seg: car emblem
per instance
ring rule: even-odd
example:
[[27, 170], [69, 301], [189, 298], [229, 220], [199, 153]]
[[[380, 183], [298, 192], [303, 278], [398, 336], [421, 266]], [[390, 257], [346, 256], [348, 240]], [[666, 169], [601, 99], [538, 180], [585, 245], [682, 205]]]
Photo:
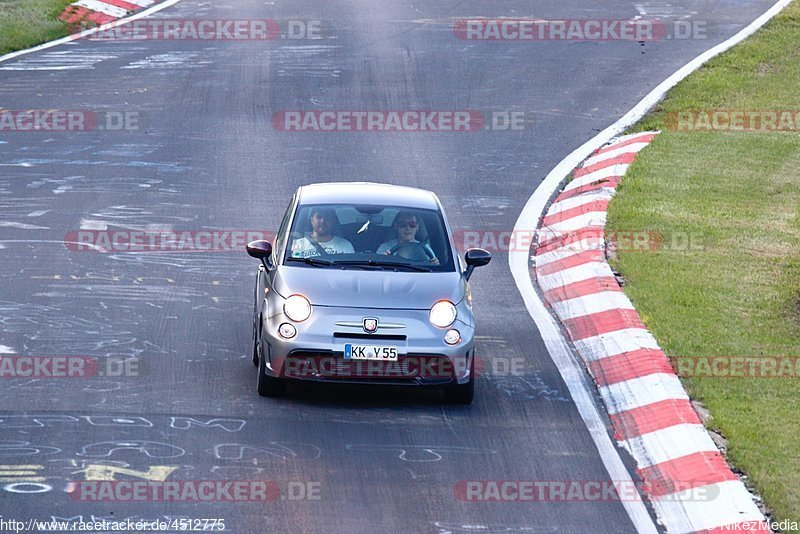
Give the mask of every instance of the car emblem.
[[373, 333], [377, 330], [378, 324], [378, 320], [373, 318], [364, 318], [363, 321], [363, 329], [368, 333]]

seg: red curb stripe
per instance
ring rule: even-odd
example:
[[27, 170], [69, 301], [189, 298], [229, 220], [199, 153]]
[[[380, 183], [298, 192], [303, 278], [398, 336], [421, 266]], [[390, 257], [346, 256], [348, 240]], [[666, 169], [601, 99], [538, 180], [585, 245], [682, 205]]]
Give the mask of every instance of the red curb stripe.
[[728, 525], [700, 531], [695, 534], [729, 534], [732, 532], [759, 534], [772, 534], [772, 531], [766, 522], [762, 521], [748, 521], [744, 522], [733, 523]]
[[555, 198], [554, 203], [558, 202], [589, 192], [598, 190], [604, 188], [610, 188], [615, 189], [621, 181], [622, 177], [618, 176], [613, 176], [606, 178], [602, 178], [596, 181], [570, 190], [564, 191]]
[[71, 24], [77, 24], [83, 21], [89, 21], [94, 22], [100, 25], [108, 23], [117, 19], [115, 18], [103, 13], [96, 12], [80, 6], [69, 5], [59, 17], [59, 19]]
[[603, 199], [601, 200], [595, 200], [588, 203], [554, 213], [544, 217], [542, 225], [546, 227], [591, 212], [606, 212], [608, 207], [608, 199]]
[[614, 291], [621, 292], [622, 290], [614, 277], [602, 276], [571, 283], [567, 285], [554, 288], [544, 292], [544, 296], [547, 301], [552, 303], [606, 291]]
[[647, 134], [643, 134], [625, 141], [615, 143], [597, 150], [593, 155], [598, 155], [626, 146], [637, 143], [644, 142], [650, 142], [655, 138], [656, 134], [649, 133]]
[[686, 399], [668, 399], [614, 414], [609, 416], [615, 431], [615, 439], [621, 441], [666, 428], [682, 424], [701, 424], [699, 417], [692, 406], [690, 401]]
[[613, 309], [605, 311], [564, 320], [562, 322], [573, 340], [579, 340], [619, 330], [631, 328], [637, 328], [646, 329], [645, 325], [641, 321], [638, 314], [635, 309]]
[[635, 160], [637, 153], [635, 152], [628, 153], [625, 153], [613, 158], [591, 165], [577, 169], [573, 172], [573, 177], [577, 178], [591, 173], [592, 172], [616, 165], [623, 164], [630, 164]]
[[104, 3], [119, 7], [128, 11], [134, 11], [140, 9], [141, 7], [135, 4], [121, 0], [98, 0]]
[[604, 226], [599, 226], [595, 225], [567, 232], [540, 242], [535, 250], [535, 254], [538, 255], [548, 252], [552, 252], [572, 243], [576, 243], [586, 239], [603, 239], [605, 235]]
[[674, 370], [665, 354], [661, 350], [645, 348], [607, 357], [599, 360], [587, 362], [587, 366], [597, 385], [601, 387], [653, 374], [660, 373], [674, 374]]
[[644, 482], [648, 494], [655, 499], [677, 492], [732, 480], [738, 480], [735, 474], [731, 471], [722, 455], [717, 451], [707, 451], [692, 454], [637, 470]]
[[537, 268], [537, 275], [542, 276], [554, 273], [566, 269], [592, 262], [597, 262], [605, 260], [605, 252], [602, 250], [590, 250], [568, 256], [562, 259], [548, 263]]

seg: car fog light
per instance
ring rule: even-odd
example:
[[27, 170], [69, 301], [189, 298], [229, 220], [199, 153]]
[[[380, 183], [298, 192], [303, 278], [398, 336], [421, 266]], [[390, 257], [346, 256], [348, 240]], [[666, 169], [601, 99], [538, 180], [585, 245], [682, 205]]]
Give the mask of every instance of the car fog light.
[[284, 338], [289, 339], [293, 338], [296, 334], [296, 328], [292, 324], [284, 323], [279, 326], [279, 334]]
[[449, 345], [453, 345], [457, 344], [460, 340], [460, 334], [458, 330], [454, 329], [449, 329], [446, 333], [444, 337], [444, 341]]

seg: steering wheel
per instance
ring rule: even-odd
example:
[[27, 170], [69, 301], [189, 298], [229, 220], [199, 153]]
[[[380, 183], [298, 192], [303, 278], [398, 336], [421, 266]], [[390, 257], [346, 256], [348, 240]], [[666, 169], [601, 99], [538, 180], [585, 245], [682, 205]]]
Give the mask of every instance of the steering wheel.
[[417, 242], [403, 242], [396, 245], [389, 250], [388, 254], [402, 257], [403, 258], [416, 261], [429, 261], [435, 258], [431, 251], [421, 243]]

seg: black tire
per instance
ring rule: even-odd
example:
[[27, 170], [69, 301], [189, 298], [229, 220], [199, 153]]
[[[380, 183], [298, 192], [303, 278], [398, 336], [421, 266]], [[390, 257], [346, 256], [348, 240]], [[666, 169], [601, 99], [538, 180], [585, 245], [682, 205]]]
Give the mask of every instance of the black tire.
[[265, 397], [278, 397], [284, 395], [286, 391], [286, 382], [278, 378], [272, 377], [266, 374], [266, 359], [262, 354], [259, 360], [259, 367], [257, 385], [258, 394]]
[[470, 372], [470, 378], [468, 382], [464, 384], [458, 384], [446, 386], [444, 390], [444, 398], [445, 402], [457, 404], [462, 404], [467, 405], [471, 404], [474, 398], [475, 375], [474, 368], [474, 354], [473, 356]]
[[257, 328], [257, 325], [260, 326], [260, 320], [256, 323], [254, 320], [253, 330], [252, 353], [252, 360], [255, 367], [259, 369], [259, 341], [256, 328]]

